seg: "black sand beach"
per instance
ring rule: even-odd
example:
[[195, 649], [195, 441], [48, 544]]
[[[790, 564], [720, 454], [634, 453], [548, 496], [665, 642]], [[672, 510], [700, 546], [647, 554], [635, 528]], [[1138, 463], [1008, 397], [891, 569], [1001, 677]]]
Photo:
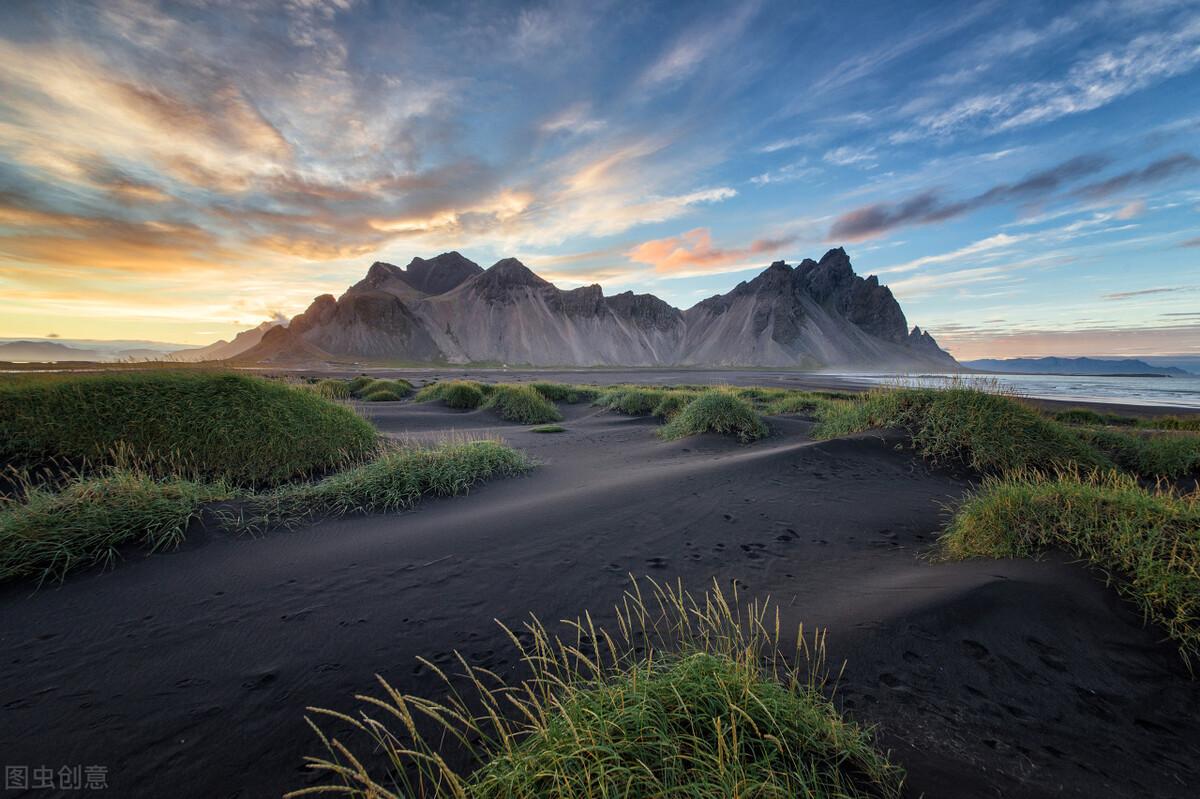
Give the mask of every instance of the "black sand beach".
[[[445, 665], [456, 648], [470, 660], [501, 672], [512, 665], [511, 647], [493, 619], [516, 625], [531, 612], [551, 621], [592, 609], [603, 621], [634, 573], [702, 590], [712, 581], [781, 603], [787, 625], [828, 628], [830, 662], [847, 664], [836, 698], [853, 719], [877, 725], [880, 741], [909, 772], [907, 795], [933, 797], [1194, 796], [1200, 783], [1200, 690], [1172, 645], [1096, 574], [1062, 560], [931, 563], [925, 557], [946, 518], [945, 507], [971, 487], [967, 477], [932, 469], [881, 434], [815, 443], [802, 420], [770, 417], [774, 436], [749, 446], [708, 436], [667, 443], [655, 438], [653, 422], [605, 413], [586, 405], [564, 406], [566, 433], [543, 436], [498, 420], [490, 411], [458, 413], [433, 405], [385, 404], [364, 409], [382, 431], [396, 436], [497, 435], [542, 461], [529, 476], [487, 484], [466, 497], [426, 502], [407, 514], [346, 519], [247, 540], [193, 530], [181, 551], [147, 557], [132, 555], [112, 572], [82, 574], [60, 586], [11, 585], [0, 591], [0, 750], [4, 764], [107, 766], [111, 796], [272, 797], [308, 784], [301, 757], [320, 748], [303, 719], [307, 704], [353, 712], [352, 693], [372, 691], [376, 672], [407, 692], [435, 691], [436, 681], [414, 661], [420, 654]], [[711, 382], [696, 375], [611, 374], [603, 382]], [[760, 372], [723, 377], [719, 382], [815, 387]], [[578, 373], [538, 377], [581, 381]]]

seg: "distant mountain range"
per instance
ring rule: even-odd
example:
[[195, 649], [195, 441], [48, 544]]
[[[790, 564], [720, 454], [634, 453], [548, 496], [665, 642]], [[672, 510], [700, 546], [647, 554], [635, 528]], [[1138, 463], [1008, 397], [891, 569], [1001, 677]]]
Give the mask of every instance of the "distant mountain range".
[[173, 359], [172, 351], [179, 351], [180, 345], [160, 344], [152, 342], [83, 342], [77, 341], [65, 342], [38, 339], [0, 341], [0, 361], [17, 362], [107, 362], [163, 360]]
[[1115, 359], [1042, 357], [1038, 358], [982, 359], [962, 362], [963, 366], [984, 371], [1003, 373], [1083, 375], [1150, 375], [1172, 377], [1193, 376], [1189, 371], [1173, 366], [1156, 366], [1138, 359]]
[[[607, 298], [598, 284], [562, 291], [511, 257], [485, 269], [456, 252], [412, 260], [405, 268], [378, 261], [339, 298], [324, 294], [287, 324], [255, 329], [205, 350], [248, 363], [378, 362], [490, 363], [535, 366], [765, 366], [810, 368], [837, 367], [893, 369], [953, 368], [957, 362], [918, 327], [910, 329], [892, 293], [873, 276], [865, 279], [855, 274], [845, 251], [839, 248], [792, 266], [777, 261], [752, 280], [682, 311], [650, 294], [621, 293]], [[226, 354], [256, 337], [258, 341], [236, 353]]]

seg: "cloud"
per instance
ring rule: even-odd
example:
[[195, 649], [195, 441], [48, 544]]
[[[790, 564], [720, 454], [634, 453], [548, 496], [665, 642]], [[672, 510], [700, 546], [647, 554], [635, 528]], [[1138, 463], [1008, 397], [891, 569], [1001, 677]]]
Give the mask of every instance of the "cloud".
[[1106, 157], [1086, 155], [1070, 159], [1048, 169], [1033, 173], [1014, 183], [1000, 183], [966, 200], [950, 201], [943, 199], [938, 190], [928, 189], [895, 203], [877, 203], [860, 207], [842, 214], [834, 222], [829, 233], [830, 239], [855, 241], [883, 234], [906, 225], [942, 222], [988, 206], [1008, 202], [1033, 200], [1050, 194], [1069, 181], [1100, 171], [1110, 163]]
[[550, 134], [563, 133], [574, 135], [593, 133], [602, 129], [605, 125], [604, 121], [591, 117], [591, 105], [586, 102], [579, 102], [565, 108], [558, 113], [545, 120], [539, 127], [542, 132]]
[[644, 91], [667, 90], [675, 87], [693, 75], [707, 61], [713, 58], [723, 50], [734, 46], [746, 25], [757, 14], [759, 2], [755, 0], [738, 4], [736, 11], [723, 15], [720, 21], [706, 20], [697, 23], [679, 35], [669, 47], [645, 69], [635, 83]]
[[750, 178], [751, 183], [758, 186], [762, 186], [770, 184], [789, 183], [817, 174], [821, 172], [820, 168], [808, 166], [805, 158], [801, 160]]
[[1122, 220], [1127, 220], [1137, 218], [1145, 213], [1147, 206], [1144, 200], [1136, 200], [1123, 205], [1115, 214], [1115, 218]]
[[928, 265], [958, 261], [982, 254], [994, 254], [998, 251], [1002, 251], [1031, 238], [1031, 234], [1013, 235], [1000, 233], [977, 241], [965, 246], [949, 252], [925, 256], [878, 270], [880, 274], [892, 274], [910, 272]]
[[1188, 239], [1181, 242], [1176, 246], [1180, 248], [1200, 248], [1200, 237]]
[[1112, 293], [1103, 295], [1102, 299], [1109, 300], [1124, 300], [1143, 296], [1152, 295], [1170, 294], [1184, 292], [1192, 292], [1200, 290], [1200, 287], [1194, 286], [1174, 286]]
[[791, 235], [778, 238], [758, 239], [741, 248], [721, 248], [713, 246], [710, 229], [697, 228], [675, 236], [642, 242], [627, 253], [629, 260], [652, 266], [656, 272], [669, 273], [687, 272], [704, 273], [718, 270], [744, 261], [749, 258], [779, 251], [795, 242], [798, 237]]
[[1200, 62], [1200, 15], [1192, 15], [1163, 30], [1141, 34], [1121, 46], [1100, 52], [1078, 61], [1059, 79], [1019, 83], [999, 92], [977, 94], [959, 101], [947, 109], [918, 118], [916, 130], [902, 131], [892, 138], [897, 142], [917, 140], [922, 134], [946, 136], [971, 127], [981, 127], [993, 133], [1046, 123], [1063, 117], [1093, 110], [1165, 80], [1192, 71]]
[[1141, 169], [1128, 171], [1102, 181], [1084, 186], [1075, 190], [1075, 195], [1090, 199], [1102, 199], [1129, 189], [1134, 189], [1168, 180], [1200, 169], [1200, 160], [1189, 154], [1181, 153], [1158, 160]]
[[826, 138], [825, 134], [817, 133], [810, 133], [783, 139], [775, 140], [756, 149], [756, 151], [760, 153], [768, 154], [794, 148], [801, 147], [811, 146]]
[[826, 162], [840, 166], [845, 166], [863, 164], [874, 164], [878, 159], [873, 148], [867, 147], [860, 147], [842, 146], [825, 152], [823, 158]]

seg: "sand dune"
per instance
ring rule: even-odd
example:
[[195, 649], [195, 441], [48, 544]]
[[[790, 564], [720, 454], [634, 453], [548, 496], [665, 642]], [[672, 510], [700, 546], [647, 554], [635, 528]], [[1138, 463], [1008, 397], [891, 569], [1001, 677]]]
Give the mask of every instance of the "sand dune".
[[800, 419], [772, 418], [775, 435], [750, 447], [712, 436], [662, 443], [648, 421], [607, 414], [585, 405], [564, 406], [566, 434], [537, 435], [484, 411], [459, 413], [435, 406], [385, 404], [368, 408], [380, 430], [400, 438], [499, 434], [543, 463], [527, 477], [489, 484], [465, 497], [426, 503], [408, 514], [346, 519], [250, 540], [196, 531], [182, 551], [148, 558], [133, 556], [113, 573], [86, 574], [32, 594], [28, 585], [0, 591], [0, 627], [5, 656], [0, 667], [0, 749], [9, 763], [107, 764], [114, 796], [268, 797], [306, 784], [301, 757], [318, 749], [302, 718], [305, 704], [353, 710], [352, 693], [371, 689], [375, 672], [407, 691], [433, 690], [437, 682], [414, 661], [418, 654], [448, 664], [453, 650], [500, 672], [513, 667], [510, 650], [493, 619], [517, 623], [531, 611], [548, 620], [609, 609], [627, 585], [627, 573], [674, 580], [701, 591], [711, 579], [780, 601], [790, 624], [828, 627], [831, 661], [849, 663], [837, 696], [853, 718], [878, 725], [882, 742], [909, 771], [913, 797], [1189, 796], [1200, 781], [1200, 684], [1189, 679], [1177, 652], [1095, 575], [1060, 560], [930, 563], [924, 558], [944, 519], [943, 507], [968, 489], [966, 478], [930, 468], [878, 434], [816, 443]]

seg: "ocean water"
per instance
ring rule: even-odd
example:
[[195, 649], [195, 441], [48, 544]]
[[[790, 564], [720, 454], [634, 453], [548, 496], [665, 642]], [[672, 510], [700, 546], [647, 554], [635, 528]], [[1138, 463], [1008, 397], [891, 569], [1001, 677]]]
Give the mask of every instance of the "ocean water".
[[1083, 376], [1046, 375], [984, 374], [961, 375], [955, 374], [891, 374], [845, 373], [846, 378], [873, 384], [923, 386], [943, 386], [949, 381], [978, 382], [981, 387], [993, 387], [1025, 397], [1059, 400], [1188, 408], [1200, 409], [1200, 376], [1177, 377]]

